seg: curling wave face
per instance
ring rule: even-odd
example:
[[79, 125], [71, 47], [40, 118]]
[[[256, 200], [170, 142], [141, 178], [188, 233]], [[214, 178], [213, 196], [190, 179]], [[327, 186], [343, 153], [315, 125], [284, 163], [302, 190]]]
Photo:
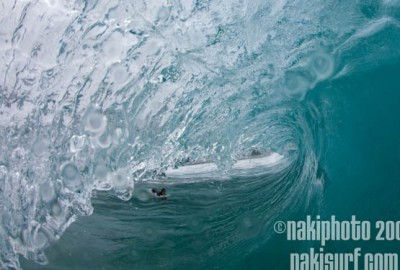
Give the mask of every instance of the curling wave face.
[[[168, 168], [183, 166], [200, 160], [212, 160], [221, 175], [234, 168], [236, 161], [248, 157], [253, 150], [282, 155], [285, 166], [276, 166], [261, 177], [249, 174], [244, 178], [230, 178], [228, 194], [238, 192], [251, 198], [243, 209], [251, 209], [250, 202], [257, 202], [249, 223], [260, 224], [257, 230], [263, 230], [283, 210], [294, 206], [304, 209], [312, 200], [319, 200], [324, 180], [317, 175], [321, 143], [324, 139], [315, 123], [324, 119], [327, 104], [314, 104], [307, 94], [321, 83], [362, 70], [374, 64], [399, 58], [396, 39], [387, 40], [383, 49], [379, 40], [389, 34], [399, 39], [400, 2], [394, 0], [341, 3], [334, 1], [179, 1], [90, 1], [37, 0], [33, 1], [2, 1], [0, 44], [0, 136], [1, 143], [0, 166], [0, 268], [19, 268], [18, 254], [41, 264], [48, 263], [43, 251], [61, 236], [78, 215], [90, 215], [93, 210], [91, 199], [93, 190], [106, 190], [124, 200], [129, 200], [135, 193], [138, 183], [163, 179]], [[215, 226], [224, 219], [226, 226], [210, 239], [213, 254], [222, 254], [253, 237], [235, 237], [227, 235], [238, 226], [230, 217], [241, 202], [236, 195], [226, 201], [228, 217], [215, 218]], [[266, 231], [260, 240], [247, 242], [249, 252], [269, 237]], [[218, 204], [209, 203], [208, 209], [217, 208]], [[247, 220], [239, 230], [245, 231]], [[364, 53], [353, 53], [367, 47]], [[208, 250], [198, 254], [211, 254]]]

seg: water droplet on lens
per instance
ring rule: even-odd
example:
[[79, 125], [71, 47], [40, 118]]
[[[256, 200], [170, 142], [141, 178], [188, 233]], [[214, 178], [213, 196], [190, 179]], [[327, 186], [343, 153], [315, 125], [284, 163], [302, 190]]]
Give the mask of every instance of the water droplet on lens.
[[164, 247], [170, 249], [174, 249], [176, 246], [175, 242], [171, 240], [166, 240], [163, 244]]
[[260, 230], [261, 226], [261, 220], [256, 217], [252, 215], [245, 215], [240, 218], [238, 228], [239, 233], [240, 233], [246, 238], [251, 238], [257, 236]]
[[61, 171], [61, 175], [64, 181], [63, 182], [65, 185], [67, 187], [74, 190], [74, 189], [78, 188], [81, 183], [80, 178], [80, 173], [77, 167], [72, 163], [68, 163], [63, 166]]
[[113, 136], [113, 140], [115, 144], [118, 144], [122, 142], [123, 140], [123, 136], [122, 129], [120, 128], [116, 128], [118, 129], [115, 129]]
[[73, 154], [74, 153], [78, 152], [82, 150], [85, 144], [86, 136], [82, 136], [75, 135], [71, 137], [70, 142], [70, 150]]
[[188, 229], [193, 232], [197, 233], [203, 231], [205, 228], [206, 227], [202, 218], [198, 217], [193, 217], [188, 220]]
[[48, 264], [48, 260], [46, 256], [43, 251], [39, 251], [34, 254], [34, 255], [31, 259], [35, 262], [39, 264], [44, 265]]
[[88, 124], [91, 128], [95, 130], [99, 129], [102, 125], [102, 120], [103, 122], [102, 116], [100, 114], [96, 114], [94, 113], [90, 115], [88, 120]]
[[170, 15], [170, 8], [166, 6], [164, 6], [164, 5], [160, 7], [158, 11], [157, 18], [158, 23], [167, 20], [167, 19]]
[[62, 177], [63, 175], [64, 179], [70, 180], [78, 178], [79, 172], [75, 165], [71, 163], [68, 164], [64, 165], [62, 172]]
[[306, 78], [294, 72], [288, 72], [285, 77], [285, 86], [289, 93], [292, 94], [305, 94], [307, 91], [309, 87], [309, 83]]
[[92, 111], [87, 114], [85, 129], [90, 132], [98, 134], [101, 134], [106, 129], [107, 123], [107, 118], [99, 112], [95, 111]]
[[6, 166], [2, 165], [0, 165], [0, 182], [4, 182], [8, 175], [8, 168]]
[[96, 137], [96, 142], [98, 147], [99, 146], [101, 148], [105, 148], [109, 147], [111, 143], [111, 139], [108, 133], [106, 132], [104, 132], [104, 133]]
[[147, 244], [151, 244], [158, 243], [161, 239], [159, 236], [159, 234], [156, 229], [150, 226], [152, 225], [148, 224], [145, 224], [145, 226], [143, 230], [142, 231], [142, 236], [144, 239], [142, 240], [146, 241]]
[[326, 53], [322, 52], [319, 52], [314, 54], [311, 58], [311, 67], [315, 72], [317, 75], [319, 80], [321, 80], [325, 79], [329, 77], [333, 74], [334, 70], [334, 61], [332, 56]]
[[51, 212], [52, 216], [57, 217], [61, 215], [62, 214], [62, 210], [61, 206], [58, 202], [54, 202], [51, 206]]
[[94, 176], [98, 179], [104, 179], [110, 171], [110, 170], [105, 164], [101, 163], [97, 164], [96, 163], [94, 170]]
[[47, 141], [39, 139], [33, 143], [32, 149], [33, 153], [37, 156], [42, 156], [47, 152], [48, 148], [48, 146]]
[[45, 183], [41, 185], [39, 187], [42, 200], [45, 202], [48, 202], [54, 199], [55, 197], [55, 192], [54, 187], [52, 183]]
[[100, 181], [102, 180], [95, 182], [95, 188], [96, 190], [107, 191], [112, 189], [112, 186], [110, 182], [108, 181]]
[[131, 253], [132, 258], [133, 256], [133, 260], [137, 260], [139, 256], [139, 254], [136, 250], [132, 250]]
[[134, 197], [135, 197], [139, 200], [143, 202], [148, 202], [153, 196], [152, 194], [148, 189], [144, 188], [136, 188], [135, 191]]
[[131, 198], [133, 191], [134, 185], [133, 180], [129, 173], [122, 169], [108, 175], [107, 178], [107, 182], [111, 184], [116, 194], [120, 199], [124, 200], [128, 200]]
[[33, 246], [38, 249], [40, 249], [44, 248], [47, 244], [47, 238], [45, 234], [39, 229], [36, 229], [33, 235], [32, 242]]
[[112, 182], [115, 188], [123, 187], [126, 186], [127, 182], [127, 178], [121, 173], [118, 172], [113, 175], [113, 180]]

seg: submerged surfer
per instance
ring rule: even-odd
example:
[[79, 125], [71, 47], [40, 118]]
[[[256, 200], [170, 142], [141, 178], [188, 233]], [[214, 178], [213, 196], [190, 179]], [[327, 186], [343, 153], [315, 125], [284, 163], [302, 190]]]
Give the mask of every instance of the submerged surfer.
[[166, 190], [167, 189], [163, 188], [159, 191], [157, 189], [153, 188], [152, 191], [153, 193], [160, 197], [160, 196], [164, 196], [163, 197], [167, 195]]

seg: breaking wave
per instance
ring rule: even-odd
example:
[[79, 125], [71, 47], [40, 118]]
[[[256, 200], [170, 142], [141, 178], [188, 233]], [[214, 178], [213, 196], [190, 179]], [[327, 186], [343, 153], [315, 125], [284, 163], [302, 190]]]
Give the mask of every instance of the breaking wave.
[[[346, 3], [339, 1], [223, 1], [122, 1], [64, 1], [60, 0], [1, 1], [0, 59], [0, 145], [0, 268], [20, 269], [18, 254], [40, 264], [47, 264], [45, 249], [58, 240], [78, 215], [92, 215], [93, 209], [91, 201], [94, 192], [101, 190], [125, 200], [138, 200], [145, 204], [147, 184], [167, 181], [169, 185], [175, 185], [172, 203], [185, 206], [168, 211], [170, 222], [162, 228], [146, 223], [150, 231], [143, 229], [145, 235], [163, 232], [157, 239], [163, 239], [175, 234], [188, 240], [181, 245], [191, 246], [197, 255], [222, 259], [236, 248], [252, 251], [269, 237], [271, 223], [285, 211], [319, 206], [324, 185], [323, 158], [324, 142], [328, 139], [322, 123], [329, 120], [327, 113], [331, 108], [330, 101], [312, 98], [312, 91], [331, 91], [330, 86], [337, 78], [350, 75], [398, 59], [400, 1], [389, 0]], [[250, 157], [253, 151], [264, 153], [278, 153], [284, 157], [281, 162], [260, 173], [224, 179], [224, 190], [218, 189], [218, 181], [184, 183], [166, 176], [167, 169], [207, 160], [217, 165], [220, 175], [228, 175], [237, 160]], [[151, 236], [137, 242], [138, 251], [154, 242]], [[181, 224], [184, 220], [188, 225], [186, 229], [174, 231], [168, 224]], [[157, 216], [158, 212], [149, 206], [147, 214]], [[211, 232], [197, 242], [206, 227]], [[198, 193], [187, 199], [188, 189]], [[206, 240], [209, 249], [195, 248], [204, 245]], [[208, 226], [200, 225], [206, 216]], [[168, 266], [177, 266], [176, 260]]]

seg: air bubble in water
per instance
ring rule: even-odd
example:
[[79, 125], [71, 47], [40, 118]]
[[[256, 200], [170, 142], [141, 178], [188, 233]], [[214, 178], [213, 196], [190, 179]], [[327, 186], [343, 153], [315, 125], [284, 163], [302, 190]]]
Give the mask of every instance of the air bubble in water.
[[66, 187], [71, 189], [73, 190], [77, 189], [80, 185], [81, 184], [80, 173], [77, 167], [72, 163], [68, 163], [63, 166], [61, 171], [61, 175], [63, 179], [63, 182]]
[[85, 145], [86, 136], [82, 135], [83, 136], [73, 135], [70, 140], [70, 150], [73, 154], [74, 153], [81, 151]]
[[334, 61], [332, 56], [324, 52], [317, 52], [312, 55], [310, 65], [318, 77], [319, 80], [323, 80], [333, 75], [334, 70]]
[[99, 112], [97, 111], [89, 111], [86, 116], [86, 120], [85, 129], [90, 132], [92, 133], [99, 134], [103, 133], [105, 131], [107, 124], [107, 118]]

